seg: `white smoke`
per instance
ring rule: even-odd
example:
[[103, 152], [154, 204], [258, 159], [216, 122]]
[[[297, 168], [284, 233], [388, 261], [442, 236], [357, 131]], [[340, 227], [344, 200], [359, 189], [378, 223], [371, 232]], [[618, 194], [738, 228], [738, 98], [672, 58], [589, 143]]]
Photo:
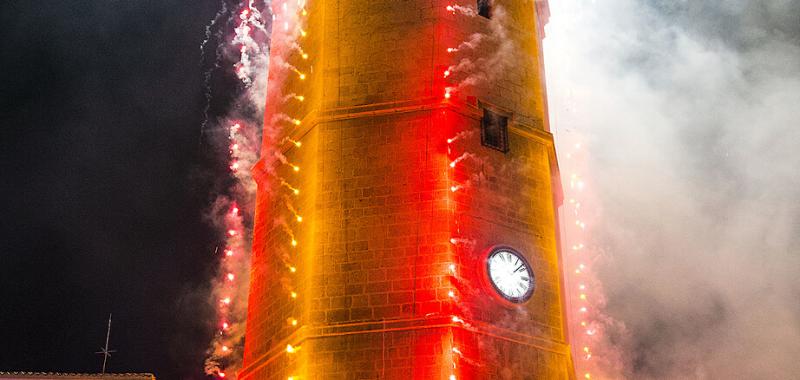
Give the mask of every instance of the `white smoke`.
[[[250, 171], [259, 158], [263, 118], [265, 109], [267, 80], [269, 76], [269, 45], [268, 24], [271, 18], [262, 16], [262, 11], [270, 10], [270, 1], [260, 2], [249, 0], [239, 4], [226, 23], [219, 23], [228, 8], [224, 1], [221, 9], [207, 27], [206, 36], [201, 46], [203, 52], [208, 45], [212, 34], [217, 36], [215, 68], [228, 66], [241, 83], [241, 90], [227, 113], [213, 124], [214, 133], [208, 139], [221, 152], [220, 160], [226, 163], [230, 170], [229, 187], [213, 203], [208, 212], [208, 218], [223, 238], [215, 253], [220, 262], [217, 276], [212, 281], [210, 301], [217, 312], [217, 318], [214, 322], [215, 332], [209, 347], [204, 368], [207, 374], [222, 377], [225, 372], [232, 373], [241, 365], [247, 306], [251, 241], [252, 219], [256, 187]], [[213, 68], [206, 74], [207, 100], [210, 104], [212, 92], [209, 83]], [[228, 26], [233, 28], [232, 37], [221, 38], [229, 35]]]
[[607, 333], [605, 344], [622, 349], [624, 377], [632, 379], [790, 379], [800, 374], [800, 308], [797, 301], [800, 295], [800, 201], [800, 130], [796, 126], [800, 117], [800, 3], [785, 1], [656, 1], [644, 3], [628, 0], [581, 1], [550, 1], [552, 15], [545, 42], [551, 122], [558, 138], [560, 152], [568, 149], [562, 143], [572, 131], [587, 136], [590, 175], [600, 211], [599, 220], [588, 228], [598, 249], [604, 252], [604, 263], [595, 269], [607, 292], [606, 314], [625, 325], [627, 334]]
[[[449, 52], [454, 53], [459, 57], [458, 63], [447, 68], [445, 76], [455, 76], [457, 85], [453, 88], [448, 88], [448, 92], [453, 91], [457, 92], [469, 87], [489, 83], [501, 74], [517, 59], [514, 42], [508, 36], [508, 30], [506, 25], [508, 21], [508, 16], [505, 8], [498, 4], [492, 6], [492, 16], [489, 20], [489, 34], [474, 33], [465, 41], [461, 42], [457, 47], [448, 49]], [[492, 52], [489, 54], [477, 54], [476, 46], [485, 42], [491, 43], [493, 47], [482, 50]], [[468, 16], [475, 16], [468, 12], [460, 12]], [[472, 8], [467, 8], [475, 12]], [[460, 9], [465, 7], [455, 8]]]

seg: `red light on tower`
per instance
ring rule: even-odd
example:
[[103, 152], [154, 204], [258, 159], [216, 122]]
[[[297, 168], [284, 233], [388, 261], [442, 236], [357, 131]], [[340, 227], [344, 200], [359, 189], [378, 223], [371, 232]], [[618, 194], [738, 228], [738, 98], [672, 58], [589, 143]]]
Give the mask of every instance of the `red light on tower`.
[[[420, 1], [399, 7], [361, 7], [355, 1], [340, 0], [343, 9], [358, 9], [360, 17], [335, 17], [342, 38], [303, 40], [304, 28], [319, 35], [331, 30], [316, 11], [324, 9], [323, 2], [308, 2], [308, 18], [298, 16], [306, 9], [289, 0], [277, 4], [270, 61], [282, 80], [269, 80], [264, 128], [274, 128], [276, 133], [264, 133], [259, 168], [275, 168], [258, 180], [252, 252], [254, 252], [243, 365], [237, 376], [245, 380], [280, 376], [326, 378], [339, 373], [363, 372], [359, 377], [390, 379], [477, 379], [510, 370], [508, 378], [573, 378], [569, 345], [564, 336], [556, 243], [557, 230], [553, 216], [560, 198], [553, 174], [557, 165], [544, 109], [544, 86], [534, 30], [503, 33], [519, 54], [494, 60], [492, 46], [467, 47], [457, 40], [480, 33], [486, 36], [517, 21], [536, 19], [534, 7], [514, 7], [513, 18], [499, 8], [508, 2], [486, 2], [495, 12], [479, 13], [475, 4], [438, 6], [432, 11]], [[392, 54], [389, 65], [384, 54], [362, 54], [375, 48], [375, 35], [391, 34], [393, 49], [412, 49], [414, 54]], [[356, 344], [365, 355], [343, 355], [333, 362], [322, 358], [345, 353]], [[511, 358], [513, 369], [485, 359], [493, 355]], [[505, 252], [489, 269], [489, 250], [498, 247]], [[503, 62], [488, 72], [478, 62]], [[363, 22], [367, 20], [406, 20], [401, 24]], [[408, 19], [409, 12], [421, 12], [429, 16]], [[500, 319], [514, 321], [514, 329], [499, 323]], [[513, 25], [532, 29], [537, 25]]]

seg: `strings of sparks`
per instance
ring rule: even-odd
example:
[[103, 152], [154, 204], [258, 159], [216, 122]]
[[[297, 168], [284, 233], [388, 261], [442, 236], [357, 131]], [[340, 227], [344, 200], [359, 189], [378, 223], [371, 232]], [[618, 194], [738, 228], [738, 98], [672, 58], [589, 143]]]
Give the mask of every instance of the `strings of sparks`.
[[[305, 26], [309, 14], [305, 0], [288, 0], [275, 7], [276, 11], [274, 25], [278, 27], [273, 36], [281, 37], [277, 42], [281, 42], [289, 49], [284, 49], [288, 57], [273, 57], [276, 61], [278, 67], [284, 70], [284, 77], [294, 76], [297, 80], [304, 81], [309, 76], [297, 66], [305, 65], [310, 56], [303, 47], [304, 38], [308, 36]], [[285, 211], [291, 216], [282, 220], [290, 220], [291, 223], [281, 222], [281, 226], [285, 233], [286, 241], [289, 251], [296, 253], [285, 258], [286, 281], [283, 282], [287, 297], [292, 301], [297, 301], [302, 295], [298, 293], [298, 289], [294, 284], [294, 279], [298, 274], [298, 267], [294, 261], [300, 251], [302, 243], [298, 239], [293, 228], [299, 228], [305, 221], [299, 210], [294, 204], [294, 199], [301, 194], [301, 189], [295, 184], [301, 171], [299, 166], [291, 162], [280, 151], [276, 151], [275, 157], [281, 164], [289, 167], [289, 172], [295, 175], [290, 178], [277, 177], [278, 187], [285, 193], [282, 197]], [[282, 146], [288, 143], [296, 149], [301, 148], [302, 142], [291, 137], [293, 133], [302, 123], [301, 117], [297, 115], [276, 114], [272, 119], [270, 123], [278, 125], [284, 137], [278, 146]], [[305, 96], [301, 94], [291, 93], [280, 96], [281, 102], [296, 102], [301, 103], [305, 101]], [[298, 329], [301, 325], [301, 321], [295, 316], [291, 316], [286, 319], [287, 326], [291, 329]], [[286, 355], [292, 355], [300, 351], [301, 347], [287, 343], [285, 350]], [[288, 380], [299, 380], [298, 374], [288, 376]], [[298, 63], [289, 63], [290, 59]], [[291, 110], [297, 107], [286, 107]]]
[[[448, 189], [446, 201], [453, 204], [448, 209], [452, 212], [451, 217], [452, 223], [450, 227], [451, 235], [449, 239], [452, 255], [452, 260], [446, 267], [445, 277], [449, 279], [450, 287], [447, 294], [454, 306], [451, 317], [452, 324], [465, 324], [457, 308], [459, 297], [457, 283], [459, 282], [457, 258], [459, 249], [471, 247], [471, 240], [464, 236], [458, 218], [459, 213], [457, 209], [458, 203], [455, 199], [457, 193], [469, 186], [469, 181], [457, 182], [456, 175], [457, 171], [464, 160], [475, 156], [471, 153], [464, 151], [458, 155], [455, 151], [457, 141], [467, 136], [468, 131], [460, 131], [446, 138], [446, 156], [448, 164], [445, 169]], [[455, 334], [451, 332], [449, 336], [449, 352], [445, 352], [445, 362], [449, 362], [450, 368], [449, 380], [457, 380], [458, 366], [459, 361], [466, 360], [455, 338]], [[446, 11], [454, 15], [473, 17], [478, 13], [471, 7], [452, 4], [445, 7]], [[449, 101], [454, 93], [455, 86], [445, 86], [443, 95], [444, 101]], [[474, 46], [474, 42], [470, 45], [470, 41], [460, 44], [455, 48], [447, 48], [446, 52], [450, 54], [455, 53], [460, 48], [465, 49], [470, 46]], [[451, 70], [447, 69], [442, 74], [444, 80], [451, 80]], [[449, 125], [446, 119], [444, 125]], [[474, 40], [477, 37], [470, 37]]]
[[[237, 276], [230, 268], [232, 259], [237, 258], [245, 248], [243, 236], [244, 232], [240, 208], [234, 202], [226, 217], [226, 232], [227, 242], [221, 266], [224, 270], [222, 275], [226, 285], [219, 299], [219, 339], [215, 342], [214, 355], [221, 358], [235, 354], [230, 344], [226, 339], [234, 325], [229, 320], [232, 316], [231, 310], [236, 306], [237, 299], [234, 295], [237, 288], [249, 284], [239, 284]], [[254, 84], [253, 78], [261, 73], [256, 72], [264, 69], [259, 63], [259, 59], [267, 50], [256, 40], [253, 33], [257, 31], [265, 34], [269, 34], [263, 15], [257, 8], [254, 0], [248, 0], [245, 6], [238, 14], [238, 24], [235, 29], [235, 36], [232, 41], [239, 51], [239, 58], [234, 67], [234, 71], [243, 84], [248, 87]], [[304, 61], [310, 57], [303, 49], [299, 40], [308, 34], [303, 28], [303, 21], [308, 14], [304, 0], [288, 0], [272, 6], [272, 37], [279, 37], [277, 42], [285, 42]], [[286, 233], [288, 246], [296, 250], [300, 244], [292, 228], [305, 221], [293, 203], [293, 198], [301, 194], [301, 189], [291, 183], [294, 178], [288, 179], [277, 177], [278, 187], [288, 193], [284, 198], [285, 209], [291, 214], [291, 223], [281, 222], [281, 226]], [[245, 165], [252, 162], [242, 162], [238, 140], [242, 126], [238, 123], [229, 126], [230, 156], [229, 168], [235, 177], [242, 170], [250, 170]], [[264, 128], [284, 130], [301, 126], [300, 119], [288, 115], [278, 114]], [[273, 68], [285, 70], [301, 80], [305, 80], [308, 75], [289, 62], [286, 57], [274, 57]], [[297, 300], [299, 296], [291, 279], [298, 269], [289, 258], [286, 264], [287, 279], [284, 283], [288, 297], [292, 300]], [[289, 173], [299, 174], [300, 167], [292, 163], [280, 152], [276, 152], [274, 159], [290, 168]], [[218, 378], [226, 378], [226, 371], [218, 361], [212, 361], [213, 365], [210, 372]], [[282, 102], [304, 102], [305, 96], [293, 93], [281, 97]], [[287, 320], [288, 327], [299, 328], [299, 319], [290, 316]], [[281, 143], [289, 142], [296, 148], [301, 148], [302, 143], [287, 136]], [[285, 350], [289, 355], [297, 352], [300, 348], [289, 345]], [[290, 380], [298, 378], [289, 375]]]
[[[237, 265], [241, 265], [241, 261], [246, 260], [247, 241], [242, 211], [236, 201], [232, 201], [224, 218], [226, 245], [222, 252], [221, 263], [221, 282], [218, 304], [218, 325], [217, 338], [214, 342], [213, 360], [207, 361], [207, 370], [223, 379], [226, 375], [218, 358], [227, 358], [233, 353], [236, 340], [231, 331], [241, 322], [233, 310], [239, 305], [235, 303], [244, 301], [236, 297], [240, 294], [239, 290], [249, 284], [240, 282], [237, 273]], [[241, 150], [240, 142], [242, 125], [237, 123], [228, 126], [229, 153], [229, 169], [232, 175], [236, 176], [241, 168], [240, 158]]]
[[[241, 359], [236, 349], [242, 336], [246, 301], [246, 290], [249, 285], [246, 272], [249, 248], [242, 211], [236, 197], [249, 198], [252, 194], [249, 186], [245, 185], [244, 196], [233, 189], [224, 219], [225, 243], [220, 259], [220, 275], [215, 291], [218, 297], [217, 328], [210, 355], [206, 361], [206, 373], [221, 378], [226, 378], [226, 366], [239, 363]], [[264, 83], [254, 83], [254, 79], [264, 74], [268, 47], [257, 39], [255, 33], [265, 37], [268, 33], [265, 17], [255, 4], [255, 0], [247, 0], [235, 19], [234, 35], [229, 43], [238, 50], [238, 60], [233, 64], [234, 73], [244, 85], [248, 94], [261, 91]], [[252, 181], [248, 173], [253, 160], [252, 131], [244, 128], [257, 128], [253, 125], [243, 122], [233, 122], [227, 127], [228, 149], [228, 166], [231, 176], [235, 178], [242, 184]]]
[[598, 325], [593, 321], [591, 316], [596, 314], [590, 295], [594, 293], [594, 289], [590, 289], [594, 276], [589, 265], [591, 261], [590, 250], [587, 246], [587, 228], [583, 208], [585, 202], [587, 185], [581, 173], [582, 168], [579, 162], [586, 160], [586, 152], [582, 143], [578, 141], [571, 145], [569, 151], [565, 154], [566, 162], [565, 168], [569, 174], [565, 195], [567, 199], [565, 221], [569, 224], [566, 230], [568, 248], [567, 265], [573, 266], [568, 272], [570, 299], [575, 300], [571, 304], [571, 314], [578, 317], [573, 322], [573, 343], [577, 349], [576, 371], [586, 380], [592, 379], [596, 367], [593, 363], [593, 342], [598, 341], [600, 331]]

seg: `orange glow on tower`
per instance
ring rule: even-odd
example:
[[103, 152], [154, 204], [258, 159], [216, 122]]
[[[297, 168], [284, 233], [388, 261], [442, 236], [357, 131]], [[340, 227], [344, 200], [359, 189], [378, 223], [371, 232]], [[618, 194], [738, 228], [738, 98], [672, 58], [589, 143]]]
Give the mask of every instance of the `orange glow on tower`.
[[574, 379], [570, 350], [567, 344], [556, 226], [556, 209], [560, 203], [560, 185], [552, 135], [548, 131], [541, 54], [542, 13], [547, 1], [528, 2], [496, 0], [485, 10], [479, 1], [422, 1], [390, 2], [377, 7], [366, 1], [273, 0], [276, 27], [272, 33], [271, 64], [261, 159], [253, 170], [258, 186], [244, 363], [238, 379], [318, 379], [359, 378], [382, 379]]

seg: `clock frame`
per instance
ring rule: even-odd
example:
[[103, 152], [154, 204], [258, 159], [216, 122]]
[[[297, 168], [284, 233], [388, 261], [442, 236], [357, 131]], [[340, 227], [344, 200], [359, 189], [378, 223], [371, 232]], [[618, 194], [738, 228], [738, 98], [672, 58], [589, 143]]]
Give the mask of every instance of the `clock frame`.
[[[484, 279], [488, 284], [492, 294], [503, 303], [508, 306], [521, 304], [529, 300], [535, 291], [536, 286], [534, 270], [523, 254], [518, 250], [506, 245], [499, 245], [489, 248], [484, 256], [483, 264]], [[521, 296], [509, 296], [502, 290], [498, 286], [492, 279], [491, 272], [491, 258], [497, 254], [504, 251], [508, 252], [519, 259], [521, 263], [528, 273], [530, 280], [530, 285], [526, 291]]]

